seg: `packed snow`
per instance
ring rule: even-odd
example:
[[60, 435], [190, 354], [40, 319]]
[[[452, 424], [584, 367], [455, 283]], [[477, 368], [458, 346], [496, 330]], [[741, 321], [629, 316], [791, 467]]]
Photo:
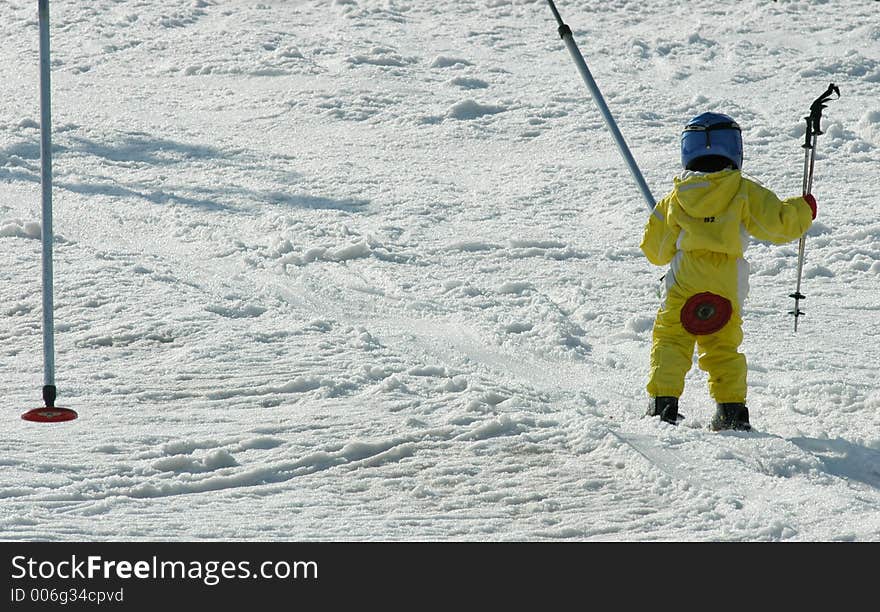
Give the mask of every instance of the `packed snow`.
[[706, 377], [695, 365], [688, 376], [678, 427], [645, 416], [648, 359], [661, 269], [650, 265], [638, 248], [648, 211], [542, 0], [226, 0], [51, 0], [57, 403], [77, 410], [79, 419], [63, 424], [27, 423], [19, 414], [42, 403], [39, 58], [36, 1], [0, 1], [4, 94], [0, 99], [0, 386], [6, 411], [0, 451], [0, 540], [99, 540], [880, 541], [880, 171], [880, 7], [875, 1], [753, 0], [705, 3], [563, 0], [556, 2], [657, 199], [679, 170], [678, 134], [687, 119], [707, 109], [731, 114], [743, 127], [746, 172], [784, 197], [802, 193], [804, 114], [832, 81], [843, 94], [826, 109], [813, 180], [820, 215], [807, 237], [799, 331], [792, 331], [798, 244], [753, 243], [746, 254], [753, 271], [744, 327], [753, 432], [711, 432]]

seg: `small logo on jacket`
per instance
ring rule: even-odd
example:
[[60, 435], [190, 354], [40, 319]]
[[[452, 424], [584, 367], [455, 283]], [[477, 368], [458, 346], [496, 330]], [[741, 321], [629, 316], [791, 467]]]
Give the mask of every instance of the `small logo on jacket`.
[[713, 223], [716, 221], [716, 217], [715, 216], [711, 216], [709, 217], [704, 217], [704, 223]]

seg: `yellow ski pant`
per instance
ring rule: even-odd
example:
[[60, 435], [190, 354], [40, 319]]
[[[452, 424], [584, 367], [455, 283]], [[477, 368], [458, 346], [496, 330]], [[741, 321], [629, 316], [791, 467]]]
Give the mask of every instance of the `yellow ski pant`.
[[730, 320], [717, 332], [704, 335], [694, 335], [686, 331], [680, 320], [681, 310], [690, 295], [686, 294], [677, 286], [672, 286], [668, 292], [665, 302], [657, 314], [653, 330], [653, 341], [650, 359], [650, 374], [647, 390], [652, 397], [665, 396], [679, 397], [683, 393], [685, 377], [692, 365], [695, 344], [698, 350], [698, 366], [709, 375], [708, 386], [711, 397], [718, 403], [745, 402], [747, 387], [747, 366], [745, 356], [738, 351], [743, 338], [741, 313], [738, 304], [734, 303]]

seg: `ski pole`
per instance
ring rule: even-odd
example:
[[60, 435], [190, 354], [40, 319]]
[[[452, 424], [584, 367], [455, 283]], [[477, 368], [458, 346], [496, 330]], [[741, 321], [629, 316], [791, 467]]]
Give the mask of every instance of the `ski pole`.
[[[805, 141], [802, 147], [805, 151], [804, 168], [802, 195], [807, 195], [811, 193], [818, 135], [822, 134], [820, 122], [823, 109], [827, 107], [826, 102], [832, 99], [840, 98], [840, 92], [838, 87], [831, 83], [826, 91], [813, 102], [810, 108], [810, 114], [805, 117], [806, 124]], [[789, 296], [795, 299], [794, 310], [789, 313], [795, 316], [794, 331], [797, 332], [798, 324], [798, 317], [805, 315], [799, 308], [799, 301], [806, 298], [801, 292], [801, 283], [805, 252], [806, 234], [799, 239], [796, 291]], [[835, 93], [837, 98], [830, 98]]]
[[43, 422], [55, 422], [71, 420], [77, 417], [77, 413], [71, 409], [55, 407], [55, 402], [57, 393], [55, 383], [54, 338], [53, 261], [52, 184], [51, 103], [49, 29], [49, 0], [38, 0], [40, 68], [41, 166], [41, 227], [42, 249], [42, 308], [44, 383], [42, 390], [42, 395], [45, 407], [32, 409], [21, 415], [24, 420]]
[[553, 1], [547, 0], [550, 8], [558, 24], [558, 32], [569, 51], [581, 75], [600, 111], [608, 129], [611, 133], [629, 169], [651, 212], [660, 218], [660, 214], [655, 211], [656, 202], [609, 109], [585, 61], [574, 40], [570, 27], [564, 23]]

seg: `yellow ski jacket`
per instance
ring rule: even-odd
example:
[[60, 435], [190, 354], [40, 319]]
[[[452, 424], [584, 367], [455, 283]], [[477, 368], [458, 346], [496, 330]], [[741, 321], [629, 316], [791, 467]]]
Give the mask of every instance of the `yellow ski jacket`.
[[709, 174], [687, 173], [681, 178], [675, 177], [673, 190], [658, 203], [645, 228], [641, 249], [652, 264], [659, 265], [673, 264], [666, 278], [667, 291], [677, 285], [678, 292], [684, 295], [708, 291], [727, 297], [742, 307], [748, 288], [747, 282], [748, 268], [742, 257], [750, 236], [777, 244], [782, 244], [799, 238], [812, 225], [812, 211], [804, 198], [799, 196], [781, 200], [771, 191], [744, 177], [739, 170], [728, 169]]

